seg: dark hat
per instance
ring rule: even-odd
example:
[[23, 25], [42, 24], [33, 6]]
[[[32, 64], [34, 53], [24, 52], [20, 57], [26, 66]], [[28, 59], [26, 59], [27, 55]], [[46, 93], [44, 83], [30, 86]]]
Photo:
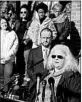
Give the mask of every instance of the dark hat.
[[46, 4], [42, 3], [38, 4], [36, 7], [36, 11], [38, 11], [38, 9], [43, 9], [45, 13], [48, 11], [48, 6]]

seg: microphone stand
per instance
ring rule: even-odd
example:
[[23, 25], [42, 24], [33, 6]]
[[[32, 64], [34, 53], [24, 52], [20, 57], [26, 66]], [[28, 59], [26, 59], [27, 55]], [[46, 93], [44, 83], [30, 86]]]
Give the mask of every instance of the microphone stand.
[[55, 82], [53, 77], [50, 77], [48, 80], [49, 84], [50, 84], [51, 96], [51, 102], [56, 102], [56, 99], [54, 89], [54, 82]]
[[36, 91], [36, 97], [35, 102], [39, 102], [39, 100], [38, 96], [40, 92], [40, 81], [42, 74], [41, 73], [37, 73], [36, 76], [37, 80]]
[[55, 95], [54, 88], [53, 84], [51, 84], [51, 102], [56, 102]]

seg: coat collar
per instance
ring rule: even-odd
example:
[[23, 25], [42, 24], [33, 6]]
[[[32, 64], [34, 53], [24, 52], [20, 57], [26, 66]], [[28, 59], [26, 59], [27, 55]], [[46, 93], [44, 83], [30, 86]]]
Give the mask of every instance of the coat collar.
[[68, 79], [71, 75], [73, 75], [74, 72], [72, 71], [67, 71], [63, 73], [62, 74], [62, 75], [60, 79], [59, 84], [61, 84], [65, 81], [64, 80]]

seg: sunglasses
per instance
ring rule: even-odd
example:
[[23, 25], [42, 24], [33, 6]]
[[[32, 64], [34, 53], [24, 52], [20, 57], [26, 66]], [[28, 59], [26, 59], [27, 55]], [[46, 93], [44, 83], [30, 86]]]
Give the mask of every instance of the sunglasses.
[[57, 57], [59, 59], [63, 59], [64, 57], [60, 55], [52, 55], [52, 57], [53, 59]]
[[23, 14], [21, 13], [26, 14], [26, 11], [22, 12], [22, 11], [19, 13]]
[[12, 14], [13, 13], [9, 13], [7, 14], [11, 16]]

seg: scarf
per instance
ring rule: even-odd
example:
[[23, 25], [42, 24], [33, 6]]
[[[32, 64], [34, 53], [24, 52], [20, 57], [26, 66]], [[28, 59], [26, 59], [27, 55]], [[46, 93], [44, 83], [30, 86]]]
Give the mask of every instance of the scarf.
[[56, 23], [63, 23], [67, 17], [67, 14], [65, 13], [60, 14], [58, 17], [52, 19], [53, 22]]

